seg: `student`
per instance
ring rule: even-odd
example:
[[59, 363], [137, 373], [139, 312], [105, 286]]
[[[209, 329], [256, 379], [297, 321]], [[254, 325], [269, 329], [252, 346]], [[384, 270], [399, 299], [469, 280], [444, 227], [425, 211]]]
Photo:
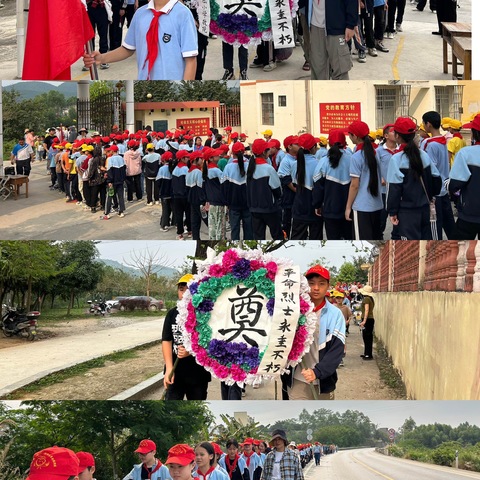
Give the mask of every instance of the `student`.
[[213, 446], [210, 442], [202, 442], [195, 447], [196, 475], [199, 480], [228, 480], [228, 475], [221, 470], [216, 468], [215, 459], [215, 450]]
[[105, 207], [105, 214], [102, 218], [106, 220], [110, 218], [110, 210], [113, 202], [118, 205], [118, 217], [123, 218], [125, 209], [124, 192], [124, 183], [126, 179], [126, 168], [124, 160], [118, 153], [118, 147], [115, 145], [111, 145], [107, 151], [107, 177], [106, 182], [109, 188], [109, 195], [108, 195]]
[[[166, 400], [181, 400], [185, 397], [189, 400], [205, 400], [207, 396], [208, 383], [210, 382], [211, 376], [205, 369], [196, 362], [194, 357], [184, 348], [182, 335], [177, 324], [178, 309], [174, 307], [167, 314], [165, 318], [162, 335], [162, 350], [165, 362], [164, 387], [167, 389]], [[181, 300], [187, 288], [187, 284], [194, 277], [190, 274], [186, 274], [179, 279], [177, 285], [177, 290], [178, 300]], [[178, 357], [179, 361], [173, 375], [170, 379], [174, 364]]]
[[243, 444], [243, 452], [239, 457], [244, 459], [249, 472], [249, 476], [251, 480], [260, 480], [261, 474], [262, 473], [261, 458], [254, 452], [253, 447], [253, 438], [249, 437], [244, 440]]
[[188, 166], [185, 160], [188, 156], [188, 152], [184, 150], [177, 151], [180, 157], [172, 172], [172, 194], [174, 213], [177, 229], [177, 240], [184, 240], [184, 220], [187, 227], [187, 235], [191, 237], [191, 225], [190, 208], [188, 204], [187, 192], [185, 180], [188, 170]]
[[83, 59], [86, 68], [90, 68], [94, 63], [103, 65], [120, 61], [130, 57], [136, 51], [139, 80], [194, 80], [196, 71], [196, 57], [198, 53], [197, 31], [192, 13], [183, 3], [177, 0], [152, 0], [149, 4], [137, 10], [134, 15], [130, 26], [121, 47], [106, 53], [94, 52], [84, 54]]
[[122, 480], [141, 480], [147, 478], [151, 480], [172, 480], [168, 468], [159, 461], [156, 457], [156, 444], [151, 440], [145, 439], [140, 442], [139, 447], [134, 451], [140, 456], [141, 463], [134, 465], [133, 469]]
[[204, 181], [202, 173], [202, 167], [204, 163], [203, 155], [201, 151], [195, 151], [190, 154], [190, 165], [185, 181], [188, 193], [187, 194], [188, 203], [190, 206], [190, 211], [192, 231], [192, 240], [200, 240], [200, 230], [202, 219], [208, 227], [208, 215], [205, 206], [207, 202], [207, 199], [204, 187]]
[[471, 129], [472, 141], [472, 145], [461, 149], [457, 154], [450, 174], [450, 178], [448, 184], [448, 189], [451, 195], [457, 198], [458, 219], [456, 225], [458, 238], [464, 240], [472, 240], [476, 238], [480, 238], [480, 214], [479, 201], [480, 181], [477, 173], [480, 167], [480, 114], [477, 114], [472, 121], [464, 125], [463, 128]]
[[386, 208], [394, 227], [392, 233], [392, 239], [419, 240], [431, 240], [436, 233], [436, 226], [433, 224], [433, 233], [430, 218], [430, 207], [435, 197], [440, 191], [442, 184], [440, 174], [430, 158], [425, 152], [419, 149], [415, 143], [416, 124], [408, 117], [400, 117], [395, 122], [393, 129], [395, 133], [395, 141], [400, 145], [398, 153], [391, 157], [387, 173], [387, 182], [388, 186]]
[[314, 336], [314, 340], [309, 352], [304, 356], [302, 364], [306, 364], [306, 368], [297, 367], [294, 371], [289, 383], [288, 393], [291, 400], [313, 400], [314, 396], [310, 384], [319, 391], [318, 400], [333, 400], [337, 377], [336, 370], [343, 358], [345, 339], [345, 321], [341, 311], [325, 299], [329, 287], [330, 275], [328, 270], [319, 265], [314, 265], [305, 273], [310, 289], [310, 299], [315, 306], [314, 311], [317, 315], [318, 320]]
[[153, 206], [154, 204], [159, 204], [159, 195], [158, 186], [156, 179], [160, 166], [160, 162], [161, 156], [153, 150], [155, 150], [153, 143], [148, 143], [146, 146], [147, 153], [142, 160], [143, 165], [147, 197], [147, 206]]
[[356, 145], [355, 153], [351, 156], [350, 169], [351, 180], [345, 214], [345, 218], [349, 221], [353, 220], [354, 234], [354, 240], [381, 240], [381, 213], [383, 206], [381, 195], [381, 175], [379, 162], [370, 138], [368, 125], [364, 122], [357, 120], [348, 127], [350, 140]]
[[202, 153], [204, 161], [202, 168], [202, 173], [206, 197], [208, 204], [207, 203], [209, 222], [208, 220], [209, 240], [221, 240], [226, 238], [226, 215], [225, 202], [222, 191], [221, 184], [221, 179], [223, 175], [222, 170], [218, 167], [218, 163], [222, 154], [223, 150], [219, 149], [205, 148]]
[[267, 142], [262, 139], [256, 139], [252, 145], [252, 151], [255, 156], [249, 163], [247, 171], [247, 204], [252, 215], [253, 236], [255, 240], [264, 240], [266, 237], [266, 227], [268, 226], [273, 240], [282, 240], [284, 237], [281, 228], [281, 211], [280, 207], [281, 189], [281, 184], [277, 173], [272, 166], [268, 165], [266, 159], [268, 155], [268, 150]]
[[79, 470], [79, 460], [73, 451], [69, 449], [61, 447], [53, 446], [37, 452], [33, 455], [32, 461], [30, 467], [29, 474], [26, 480], [43, 480], [47, 479], [70, 480], [79, 480], [78, 472]]
[[292, 173], [296, 168], [295, 166], [297, 153], [299, 148], [298, 141], [298, 136], [294, 136], [290, 135], [283, 140], [284, 147], [286, 152], [283, 157], [278, 170], [278, 174], [281, 181], [282, 189], [281, 208], [282, 206], [282, 229], [285, 236], [288, 240], [291, 236], [292, 216], [292, 208], [296, 192], [296, 187], [292, 180]]
[[250, 480], [250, 475], [245, 460], [238, 454], [239, 446], [238, 441], [234, 438], [227, 440], [226, 444], [227, 454], [219, 460], [219, 465], [226, 470], [230, 480]]
[[169, 151], [165, 151], [161, 157], [162, 165], [159, 169], [156, 179], [156, 182], [158, 186], [159, 196], [161, 200], [162, 212], [160, 220], [160, 231], [167, 232], [173, 223], [171, 223], [172, 209], [172, 172], [174, 168], [173, 161], [173, 154]]
[[[435, 111], [430, 111], [423, 114], [422, 118], [426, 132], [432, 136], [422, 141], [420, 148], [426, 152], [440, 173], [443, 183], [447, 180], [450, 172], [447, 145], [445, 137], [440, 133], [441, 117], [439, 113]], [[442, 228], [448, 239], [456, 239], [456, 231], [455, 222], [449, 196], [446, 189], [443, 185], [440, 192], [435, 199], [435, 205], [437, 220], [437, 237], [433, 239], [442, 240]]]
[[79, 465], [78, 474], [79, 480], [94, 480], [93, 475], [95, 471], [95, 460], [92, 454], [88, 452], [82, 452], [77, 452], [76, 455], [79, 461]]
[[298, 142], [299, 148], [297, 152], [297, 162], [292, 164], [292, 180], [296, 187], [296, 193], [292, 208], [292, 220], [293, 218], [291, 240], [323, 240], [323, 217], [316, 215], [313, 205], [312, 195], [313, 185], [313, 175], [318, 162], [315, 156], [317, 141], [310, 133], [304, 133], [298, 137]]
[[195, 459], [196, 457], [195, 452], [188, 444], [177, 444], [169, 449], [167, 459], [165, 463], [172, 477], [176, 480], [193, 480], [193, 474], [195, 467]]
[[232, 162], [226, 165], [221, 178], [223, 196], [228, 207], [231, 230], [231, 240], [240, 240], [240, 226], [242, 223], [243, 231], [243, 240], [253, 240], [253, 236], [252, 219], [251, 214], [247, 206], [246, 181], [246, 164], [249, 165], [244, 158], [245, 146], [240, 142], [235, 142], [232, 146]]
[[320, 216], [324, 219], [327, 238], [331, 240], [352, 240], [352, 224], [345, 219], [345, 209], [347, 202], [350, 184], [350, 166], [351, 152], [346, 147], [346, 141], [345, 134], [340, 130], [331, 130], [328, 139], [330, 146], [327, 154], [318, 163], [314, 171], [313, 178], [314, 185], [312, 195], [312, 204], [316, 211], [316, 215]]

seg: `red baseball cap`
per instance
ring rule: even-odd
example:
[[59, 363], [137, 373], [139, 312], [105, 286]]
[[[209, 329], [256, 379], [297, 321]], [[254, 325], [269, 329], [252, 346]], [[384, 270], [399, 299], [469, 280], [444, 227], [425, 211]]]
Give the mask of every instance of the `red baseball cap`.
[[30, 467], [30, 473], [26, 480], [67, 480], [72, 476], [77, 476], [79, 472], [79, 460], [73, 451], [66, 448], [54, 446], [42, 450], [34, 454]]
[[358, 120], [353, 121], [348, 128], [348, 132], [353, 134], [361, 138], [367, 137], [370, 131], [370, 130], [368, 126], [365, 122]]
[[231, 131], [232, 129], [232, 127], [230, 126], [228, 126], [223, 129], [226, 131]]
[[408, 117], [401, 117], [397, 118], [393, 126], [395, 131], [396, 132], [400, 134], [412, 134], [416, 132], [417, 128], [417, 126], [413, 120]]
[[315, 265], [311, 267], [310, 267], [306, 273], [305, 272], [305, 277], [307, 277], [317, 275], [329, 281], [330, 279], [330, 275], [328, 270], [320, 265]]
[[173, 155], [172, 152], [168, 151], [166, 151], [161, 155], [161, 159], [165, 161], [167, 161], [173, 159]]
[[267, 144], [269, 148], [274, 148], [279, 149], [281, 148], [281, 144], [280, 144], [279, 140], [275, 139], [270, 139]]
[[237, 142], [232, 145], [232, 153], [235, 154], [242, 153], [245, 151], [245, 147], [241, 142]]
[[331, 147], [332, 146], [336, 143], [338, 143], [345, 147], [346, 143], [346, 138], [345, 134], [342, 130], [336, 129], [334, 129], [329, 132], [328, 140]]
[[465, 124], [464, 124], [462, 128], [480, 130], [480, 114], [477, 114], [472, 121]]
[[318, 139], [317, 139], [312, 135], [308, 133], [304, 133], [298, 137], [298, 145], [303, 148], [307, 150], [310, 150], [317, 142], [318, 144]]
[[212, 155], [212, 152], [215, 150], [210, 147], [204, 147], [204, 148], [202, 151], [202, 155], [205, 160], [209, 160]]
[[94, 458], [92, 454], [88, 452], [77, 452], [76, 455], [79, 461], [79, 467], [78, 472], [79, 474], [83, 472], [86, 468], [95, 466], [95, 462]]
[[182, 149], [183, 150], [179, 150], [176, 154], [176, 158], [180, 160], [181, 159], [185, 157], [189, 157], [190, 153], [186, 150]]
[[283, 142], [284, 148], [286, 149], [290, 146], [298, 143], [298, 136], [296, 136], [290, 135], [285, 138]]
[[256, 155], [260, 155], [264, 153], [269, 147], [268, 148], [268, 143], [263, 139], [255, 139], [253, 143], [251, 149], [252, 147], [252, 152]]
[[184, 466], [191, 464], [195, 459], [195, 453], [193, 449], [189, 445], [185, 444], [178, 444], [168, 449], [168, 457], [164, 464], [169, 464], [173, 463], [178, 464]]
[[219, 150], [223, 152], [228, 152], [229, 150], [229, 146], [227, 144], [223, 144], [216, 150]]
[[224, 453], [218, 444], [214, 442], [210, 442], [214, 449], [215, 454], [216, 454], [220, 455]]
[[238, 136], [240, 135], [236, 132], [233, 132], [230, 137], [233, 139], [236, 138], [240, 137]]
[[107, 150], [109, 150], [114, 152], [118, 152], [118, 150], [119, 150], [117, 145], [112, 145], [104, 148]]
[[144, 439], [139, 443], [139, 447], [134, 451], [137, 453], [146, 454], [152, 451], [156, 451], [156, 445], [153, 441], [148, 439]]
[[254, 439], [250, 437], [249, 437], [244, 440], [243, 445], [248, 444], [254, 444]]
[[240, 137], [249, 138], [247, 137], [249, 136], [244, 133], [240, 133]]
[[385, 133], [385, 130], [391, 128], [395, 126], [395, 124], [389, 123], [390, 124], [386, 124], [383, 128], [382, 131], [383, 129], [383, 133]]

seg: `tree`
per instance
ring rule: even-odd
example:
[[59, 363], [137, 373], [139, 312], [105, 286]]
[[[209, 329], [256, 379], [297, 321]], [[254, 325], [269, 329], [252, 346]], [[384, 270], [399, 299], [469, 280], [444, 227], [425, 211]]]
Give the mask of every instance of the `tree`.
[[198, 81], [194, 82], [188, 81], [181, 81], [178, 87], [178, 101], [209, 101], [216, 100], [229, 106], [240, 104], [240, 93], [239, 89], [230, 89], [226, 81]]
[[[335, 278], [336, 282], [351, 284], [351, 283], [361, 281], [358, 276], [358, 272], [353, 263], [349, 262], [344, 262], [338, 271], [338, 273]], [[363, 274], [362, 277], [363, 279]]]
[[134, 98], [135, 102], [154, 102], [177, 101], [176, 84], [171, 81], [164, 81], [160, 82], [156, 81], [150, 81], [136, 81], [134, 84]]

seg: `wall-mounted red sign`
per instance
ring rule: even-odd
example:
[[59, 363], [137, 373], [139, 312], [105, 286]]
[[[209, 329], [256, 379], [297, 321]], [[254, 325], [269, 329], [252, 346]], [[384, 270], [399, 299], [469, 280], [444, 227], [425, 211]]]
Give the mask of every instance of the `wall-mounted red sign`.
[[355, 120], [361, 120], [361, 102], [350, 102], [346, 103], [319, 103], [320, 113], [320, 132], [326, 134], [332, 129], [341, 129], [346, 131], [349, 125]]
[[176, 128], [182, 126], [184, 130], [192, 130], [196, 136], [208, 136], [212, 133], [209, 132], [210, 124], [210, 118], [206, 117], [207, 118], [194, 118], [176, 119]]

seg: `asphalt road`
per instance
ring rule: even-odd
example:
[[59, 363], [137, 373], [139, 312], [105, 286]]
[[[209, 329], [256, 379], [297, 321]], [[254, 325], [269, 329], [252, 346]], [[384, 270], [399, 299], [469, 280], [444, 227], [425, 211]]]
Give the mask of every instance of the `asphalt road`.
[[[379, 53], [377, 58], [368, 57], [366, 64], [359, 64], [354, 56], [354, 67], [350, 73], [350, 78], [364, 80], [392, 79], [427, 80], [451, 79], [451, 73], [444, 75], [442, 65], [442, 39], [430, 33], [438, 28], [435, 14], [427, 8], [423, 12], [413, 11], [411, 2], [407, 1], [402, 33], [398, 34], [393, 40], [385, 39], [384, 43], [390, 49], [389, 53]], [[0, 41], [0, 79], [15, 79], [17, 74], [16, 45], [16, 20], [13, 0], [7, 0], [0, 19], [0, 30], [2, 34]], [[278, 64], [276, 69], [268, 73], [260, 69], [249, 69], [248, 73], [249, 79], [273, 79], [277, 80], [288, 79], [303, 79], [310, 78], [310, 73], [302, 70], [304, 60], [302, 48], [297, 46], [288, 60]], [[217, 80], [223, 76], [222, 56], [222, 41], [211, 39], [209, 43], [203, 80]], [[137, 71], [135, 56], [120, 63], [112, 64], [108, 70], [99, 70], [99, 78], [103, 80], [136, 79]], [[459, 22], [472, 22], [472, 0], [461, 0], [457, 15]], [[89, 72], [82, 72], [83, 62], [79, 61], [72, 67], [72, 80], [89, 79]], [[253, 60], [256, 48], [252, 46], [249, 50], [249, 63]], [[478, 54], [474, 52], [474, 61]], [[238, 65], [236, 75], [238, 79]]]
[[[0, 398], [15, 390], [35, 381], [47, 375], [93, 359], [120, 351], [126, 350], [161, 339], [161, 334], [163, 326], [163, 317], [155, 320], [142, 321], [134, 320], [131, 324], [109, 329], [100, 330], [63, 337], [51, 338], [2, 349], [0, 357]], [[76, 328], [72, 321], [72, 329]]]
[[471, 472], [418, 462], [390, 457], [377, 453], [372, 449], [358, 449], [341, 451], [321, 458], [321, 466], [317, 467], [311, 461], [304, 472], [306, 480], [316, 480], [320, 478], [328, 478], [328, 480], [422, 480], [453, 480], [480, 479], [480, 473]]

